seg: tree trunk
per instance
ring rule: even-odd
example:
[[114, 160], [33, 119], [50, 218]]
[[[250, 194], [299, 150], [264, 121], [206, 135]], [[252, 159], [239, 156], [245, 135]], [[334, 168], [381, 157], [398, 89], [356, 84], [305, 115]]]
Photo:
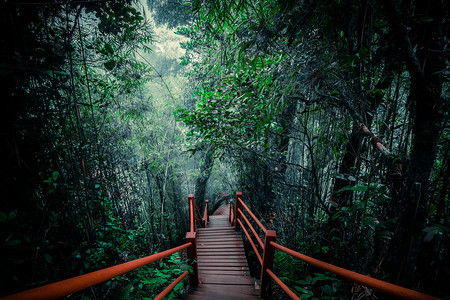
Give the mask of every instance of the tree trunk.
[[[411, 77], [410, 106], [413, 115], [412, 148], [407, 176], [404, 205], [404, 212], [401, 218], [398, 233], [398, 238], [395, 239], [394, 254], [392, 258], [391, 271], [397, 273], [398, 283], [415, 288], [421, 285], [425, 292], [430, 292], [435, 275], [430, 274], [430, 256], [425, 253], [420, 253], [421, 245], [425, 244], [422, 233], [428, 217], [427, 208], [430, 196], [429, 194], [430, 176], [435, 160], [437, 143], [441, 132], [445, 102], [442, 96], [442, 86], [443, 82], [442, 71], [446, 67], [444, 55], [444, 32], [443, 23], [445, 10], [441, 1], [417, 1], [414, 15], [421, 16], [424, 21], [419, 22], [414, 33], [418, 43], [415, 54], [404, 24], [399, 22], [400, 12], [395, 1], [385, 1], [392, 28], [401, 44], [404, 59]], [[407, 192], [420, 185], [420, 195]]]
[[203, 204], [205, 200], [205, 195], [207, 182], [211, 174], [214, 163], [214, 159], [213, 157], [215, 150], [214, 146], [209, 146], [205, 154], [204, 158], [200, 167], [200, 174], [197, 179], [195, 185], [195, 197], [196, 203]]

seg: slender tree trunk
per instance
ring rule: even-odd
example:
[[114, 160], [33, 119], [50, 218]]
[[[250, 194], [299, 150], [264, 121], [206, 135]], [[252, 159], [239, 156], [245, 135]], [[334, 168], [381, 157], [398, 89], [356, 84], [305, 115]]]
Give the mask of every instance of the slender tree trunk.
[[211, 174], [214, 163], [214, 159], [213, 157], [215, 150], [214, 146], [209, 146], [206, 152], [202, 163], [200, 167], [200, 174], [197, 179], [195, 185], [195, 197], [196, 203], [203, 204], [205, 200], [205, 195], [207, 182]]
[[[407, 32], [406, 26], [400, 20], [400, 12], [396, 2], [391, 0], [385, 2], [392, 29], [397, 36], [403, 51], [403, 56], [411, 76], [410, 105], [413, 114], [412, 143], [412, 150], [407, 175], [404, 208], [404, 213], [401, 218], [398, 236], [395, 240], [394, 254], [392, 258], [393, 262], [391, 272], [397, 273], [398, 282], [407, 286], [416, 288], [421, 284], [425, 291], [430, 291], [434, 276], [428, 272], [432, 259], [428, 253], [420, 252], [421, 246], [427, 243], [423, 239], [422, 233], [428, 217], [427, 209], [430, 198], [429, 192], [430, 176], [434, 164], [436, 153], [436, 148], [441, 131], [443, 119], [443, 113], [446, 105], [442, 96], [442, 87], [443, 81], [442, 72], [446, 67], [444, 55], [444, 16], [445, 10], [441, 1], [417, 1], [414, 14], [428, 19], [416, 25], [415, 35], [418, 43], [415, 53]], [[414, 188], [420, 186], [420, 195]], [[412, 190], [416, 191], [416, 194], [407, 192]]]

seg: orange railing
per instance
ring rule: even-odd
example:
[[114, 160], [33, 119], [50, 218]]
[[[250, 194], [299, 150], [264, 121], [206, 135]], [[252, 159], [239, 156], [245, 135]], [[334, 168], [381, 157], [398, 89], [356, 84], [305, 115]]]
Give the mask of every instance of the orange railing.
[[205, 200], [205, 207], [203, 216], [202, 220], [204, 229], [205, 228], [207, 228], [208, 218], [208, 206], [209, 200]]
[[[266, 296], [265, 294], [271, 278], [293, 299], [301, 299], [272, 272], [275, 250], [279, 250], [284, 252], [309, 264], [335, 274], [345, 279], [362, 285], [392, 297], [399, 299], [420, 299], [427, 300], [440, 299], [435, 297], [421, 293], [367, 276], [342, 268], [324, 262], [294, 251], [276, 243], [276, 232], [273, 230], [267, 230], [256, 217], [242, 200], [242, 192], [236, 192], [236, 203], [233, 215], [233, 223], [237, 232], [241, 228], [248, 239], [261, 265], [261, 280], [260, 284], [261, 292], [261, 296]], [[247, 212], [265, 235], [263, 243], [259, 235], [243, 212], [242, 207], [244, 207]], [[245, 226], [244, 222], [252, 232], [262, 251], [261, 255], [258, 249]], [[245, 222], [240, 221], [241, 217]]]
[[[192, 246], [191, 241], [183, 245], [152, 255], [114, 266], [75, 277], [25, 291], [1, 298], [3, 300], [26, 299], [59, 299], [65, 296], [69, 295], [105, 281], [143, 266], [166, 257], [170, 255]], [[163, 295], [161, 299], [171, 291], [171, 289], [166, 288], [157, 298]], [[188, 274], [185, 271], [178, 279], [177, 277], [178, 282]]]
[[190, 232], [194, 232], [195, 230], [195, 224], [196, 222], [198, 226], [202, 228], [206, 228], [207, 227], [208, 217], [208, 206], [209, 200], [205, 200], [205, 208], [203, 216], [202, 214], [201, 214], [195, 201], [194, 194], [189, 194], [188, 196], [189, 204], [190, 226]]
[[[21, 292], [8, 296], [0, 298], [1, 300], [30, 299], [59, 299], [82, 290], [98, 284], [156, 261], [164, 258], [177, 252], [187, 249], [187, 257], [191, 265], [193, 271], [189, 277], [191, 286], [195, 288], [198, 284], [198, 277], [196, 235], [194, 223], [194, 194], [189, 194], [190, 231], [186, 235], [186, 243], [180, 246], [158, 253], [128, 262], [75, 277], [32, 289]], [[163, 299], [179, 283], [189, 274], [189, 271], [185, 271], [158, 295], [154, 299]], [[206, 227], [208, 217], [207, 210], [208, 200], [206, 200], [205, 212], [203, 217], [204, 223]]]

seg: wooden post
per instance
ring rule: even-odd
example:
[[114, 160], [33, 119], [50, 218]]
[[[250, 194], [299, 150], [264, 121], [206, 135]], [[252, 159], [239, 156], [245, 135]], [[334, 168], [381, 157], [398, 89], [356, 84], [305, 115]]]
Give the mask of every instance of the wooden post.
[[234, 221], [235, 231], [239, 231], [240, 229], [240, 224], [236, 221], [239, 219], [240, 215], [240, 214], [238, 210], [239, 208], [240, 210], [242, 206], [241, 203], [239, 199], [242, 199], [242, 192], [236, 192], [236, 201], [235, 206]]
[[190, 275], [190, 286], [193, 287], [197, 287], [199, 282], [198, 277], [198, 272], [197, 255], [196, 234], [196, 232], [187, 232], [186, 237], [186, 242], [191, 242], [192, 244], [191, 246], [187, 248], [187, 257], [191, 266], [193, 271]]
[[194, 194], [188, 194], [188, 200], [189, 216], [190, 232], [194, 232], [195, 231], [194, 218], [195, 218], [194, 213]]
[[271, 241], [276, 242], [276, 232], [273, 230], [267, 230], [265, 237], [264, 249], [263, 256], [263, 262], [261, 271], [260, 294], [262, 298], [267, 298], [267, 291], [270, 286], [270, 281], [271, 277], [266, 270], [268, 269], [272, 270], [274, 258], [275, 249], [270, 243]]
[[233, 207], [233, 203], [230, 203], [229, 210], [229, 221], [232, 227], [234, 223], [233, 222], [234, 220], [232, 208]]
[[208, 207], [209, 200], [205, 200], [205, 206], [204, 217], [203, 217], [204, 219], [203, 224], [204, 228], [207, 228], [207, 224], [209, 220]]

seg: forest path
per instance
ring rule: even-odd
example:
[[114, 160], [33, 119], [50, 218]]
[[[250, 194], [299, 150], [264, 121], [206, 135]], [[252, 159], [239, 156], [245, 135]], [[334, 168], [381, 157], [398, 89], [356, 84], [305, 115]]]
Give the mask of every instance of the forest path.
[[[197, 248], [199, 280], [199, 286], [190, 293], [185, 299], [259, 299], [259, 291], [254, 289], [255, 284], [255, 280], [251, 278], [247, 261], [244, 250], [243, 242], [241, 234], [235, 231], [229, 222], [228, 207], [222, 209], [223, 214], [211, 215], [208, 224], [208, 228], [200, 228], [197, 232]], [[225, 206], [223, 204], [218, 210]]]
[[[218, 208], [216, 210], [213, 214], [214, 216], [219, 215], [229, 216], [230, 208], [230, 204], [228, 203], [229, 204], [224, 204], [222, 205]], [[231, 226], [228, 222], [228, 225], [226, 226]], [[222, 223], [221, 225], [223, 225]]]

